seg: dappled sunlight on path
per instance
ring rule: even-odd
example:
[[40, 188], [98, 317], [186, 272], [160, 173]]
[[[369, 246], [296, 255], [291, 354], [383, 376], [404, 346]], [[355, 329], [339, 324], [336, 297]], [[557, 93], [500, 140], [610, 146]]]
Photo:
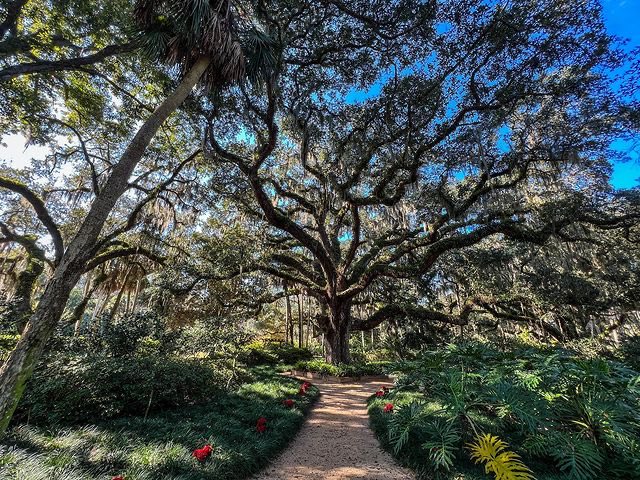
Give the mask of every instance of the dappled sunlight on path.
[[314, 380], [314, 384], [320, 389], [322, 395], [302, 428], [287, 450], [261, 473], [254, 477], [254, 480], [278, 480], [311, 479], [336, 480], [342, 479], [355, 480], [409, 480], [415, 478], [409, 471], [396, 465], [390, 455], [380, 449], [378, 442], [369, 428], [366, 406], [366, 399], [382, 385], [379, 381], [342, 384]]

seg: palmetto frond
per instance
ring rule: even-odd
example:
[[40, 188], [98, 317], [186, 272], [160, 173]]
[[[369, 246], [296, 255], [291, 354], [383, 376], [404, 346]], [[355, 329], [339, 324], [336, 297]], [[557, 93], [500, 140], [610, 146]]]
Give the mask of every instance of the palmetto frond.
[[503, 441], [497, 437], [490, 434], [482, 434], [477, 436], [474, 443], [467, 445], [471, 452], [471, 458], [477, 463], [485, 463], [485, 473], [493, 473], [496, 480], [529, 480], [534, 479], [531, 471], [523, 464], [518, 455], [511, 451], [507, 450], [508, 445]]
[[210, 88], [218, 87], [238, 81], [244, 76], [245, 62], [239, 38], [234, 3], [230, 0], [137, 0], [135, 11], [136, 22], [141, 32], [141, 41], [147, 52], [169, 64], [178, 66], [184, 74], [202, 57], [209, 57], [210, 65], [202, 76], [201, 83]]
[[254, 28], [247, 32], [244, 39], [244, 48], [246, 59], [246, 75], [249, 81], [257, 84], [260, 80], [270, 78], [274, 73], [277, 67], [279, 44], [273, 37], [262, 31]]

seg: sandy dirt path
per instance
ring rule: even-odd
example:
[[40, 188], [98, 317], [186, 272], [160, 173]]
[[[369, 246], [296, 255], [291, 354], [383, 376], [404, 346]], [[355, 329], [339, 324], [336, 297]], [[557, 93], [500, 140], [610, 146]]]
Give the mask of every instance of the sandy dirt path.
[[384, 382], [364, 382], [344, 384], [314, 380], [313, 383], [321, 390], [321, 396], [298, 434], [288, 447], [274, 462], [253, 478], [257, 480], [291, 480], [295, 479], [318, 480], [360, 479], [365, 480], [412, 480], [416, 477], [408, 470], [397, 465], [391, 456], [380, 448], [377, 440], [369, 427], [366, 406], [366, 398], [376, 391]]

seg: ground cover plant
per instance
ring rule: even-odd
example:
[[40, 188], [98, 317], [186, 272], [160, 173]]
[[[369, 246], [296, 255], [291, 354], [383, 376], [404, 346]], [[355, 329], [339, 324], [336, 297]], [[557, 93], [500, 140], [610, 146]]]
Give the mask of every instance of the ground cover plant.
[[45, 428], [21, 424], [10, 430], [0, 449], [0, 479], [39, 480], [58, 478], [68, 480], [102, 480], [121, 476], [127, 480], [172, 479], [176, 480], [231, 479], [245, 478], [260, 469], [291, 441], [304, 420], [304, 415], [317, 397], [319, 390], [308, 384], [303, 390], [299, 381], [277, 375], [272, 370], [261, 368], [250, 371], [250, 381], [231, 391], [220, 390], [205, 403], [166, 411], [148, 416], [122, 417], [88, 426], [73, 426]]
[[[503, 351], [487, 343], [461, 343], [425, 353], [417, 360], [396, 365], [400, 375], [395, 388], [390, 391], [381, 390], [371, 397], [369, 405], [372, 426], [384, 446], [406, 464], [416, 469], [422, 478], [485, 478], [526, 479], [529, 468], [538, 479], [628, 479], [640, 477], [640, 373], [617, 360], [595, 355], [590, 358], [574, 350], [557, 347], [517, 343]], [[483, 467], [473, 467], [473, 460], [486, 462], [488, 477], [483, 475]], [[511, 465], [497, 465], [499, 461], [509, 460]]]

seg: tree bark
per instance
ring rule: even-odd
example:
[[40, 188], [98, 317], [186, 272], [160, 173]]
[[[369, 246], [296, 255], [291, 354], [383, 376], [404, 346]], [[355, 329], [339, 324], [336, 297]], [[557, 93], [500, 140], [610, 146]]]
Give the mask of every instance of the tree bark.
[[116, 202], [127, 189], [129, 179], [135, 167], [141, 159], [147, 147], [163, 123], [184, 101], [192, 90], [210, 63], [210, 58], [204, 57], [197, 61], [174, 91], [150, 116], [140, 128], [113, 169], [106, 183], [94, 201], [79, 230], [71, 241], [60, 262], [46, 286], [44, 292], [19, 341], [0, 371], [0, 435], [4, 434], [37, 362], [62, 315], [71, 291], [85, 271], [86, 264], [93, 255], [101, 231]]
[[342, 363], [347, 364], [351, 362], [349, 342], [351, 327], [351, 306], [350, 302], [336, 302], [329, 305], [328, 312], [328, 316], [324, 338], [325, 352], [325, 361], [335, 365]]

